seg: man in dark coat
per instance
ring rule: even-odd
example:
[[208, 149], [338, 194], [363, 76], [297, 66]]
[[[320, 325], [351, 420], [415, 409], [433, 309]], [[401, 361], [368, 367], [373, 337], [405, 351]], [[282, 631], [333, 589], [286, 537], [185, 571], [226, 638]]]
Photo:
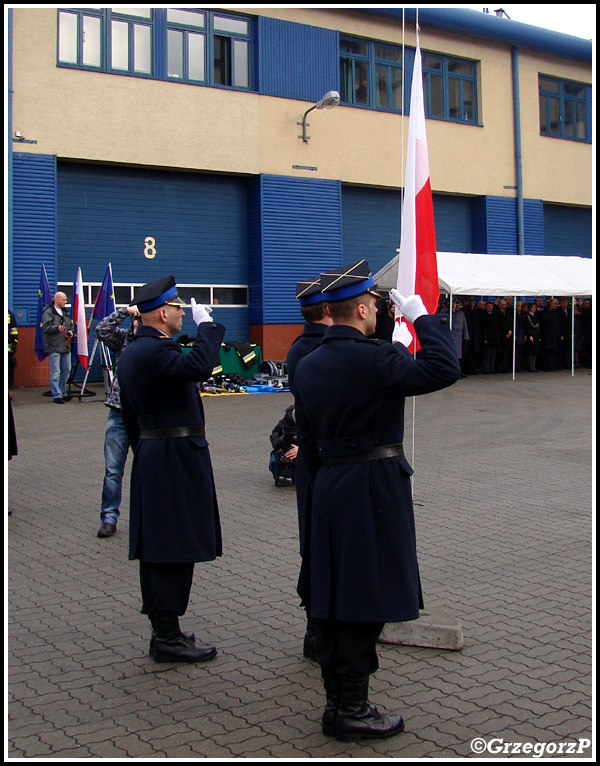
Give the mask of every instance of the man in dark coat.
[[494, 302], [488, 301], [485, 306], [485, 312], [480, 316], [481, 322], [482, 369], [483, 374], [490, 374], [496, 372], [495, 366], [497, 350], [500, 342], [500, 328], [498, 315], [494, 309]]
[[421, 299], [415, 295], [405, 300], [392, 290], [392, 298], [409, 322], [413, 322], [421, 347], [420, 358], [415, 359], [402, 344], [368, 339], [375, 327], [377, 296], [366, 260], [320, 277], [334, 324], [327, 331], [321, 345], [303, 358], [297, 366], [294, 385], [299, 451], [304, 457], [313, 487], [311, 551], [311, 613], [316, 622], [315, 647], [327, 698], [322, 721], [323, 732], [345, 741], [393, 736], [404, 729], [401, 716], [382, 715], [368, 701], [368, 676], [378, 668], [376, 643], [385, 623], [418, 619], [421, 597], [410, 481], [412, 470], [402, 451], [405, 397], [432, 392], [453, 384], [461, 375], [446, 317], [428, 315]]
[[214, 560], [222, 552], [219, 514], [198, 383], [207, 379], [216, 365], [225, 330], [224, 326], [213, 322], [206, 308], [192, 302], [192, 315], [198, 327], [191, 353], [185, 355], [172, 336], [181, 330], [183, 312], [173, 276], [157, 280], [140, 289], [134, 299], [143, 322], [134, 339], [123, 351], [118, 366], [123, 421], [134, 453], [131, 480], [129, 559], [139, 559], [143, 614], [148, 614], [153, 630], [149, 651], [156, 661], [196, 662], [210, 659], [216, 655], [216, 647], [199, 644], [193, 635], [181, 633], [178, 619], [187, 609], [195, 562]]
[[555, 371], [559, 369], [559, 350], [561, 335], [561, 321], [558, 300], [552, 299], [547, 301], [547, 305], [540, 317], [541, 337], [541, 345], [542, 367], [544, 371]]
[[[294, 341], [288, 352], [286, 363], [290, 390], [294, 393], [294, 376], [299, 361], [308, 353], [321, 343], [327, 329], [332, 323], [329, 310], [321, 292], [320, 277], [297, 282], [296, 297], [300, 305], [300, 310], [305, 322], [302, 334]], [[303, 465], [302, 455], [297, 455], [295, 472], [301, 564], [297, 590], [306, 613], [306, 629], [303, 644], [303, 655], [314, 660], [314, 623], [310, 615], [310, 503], [312, 489]]]

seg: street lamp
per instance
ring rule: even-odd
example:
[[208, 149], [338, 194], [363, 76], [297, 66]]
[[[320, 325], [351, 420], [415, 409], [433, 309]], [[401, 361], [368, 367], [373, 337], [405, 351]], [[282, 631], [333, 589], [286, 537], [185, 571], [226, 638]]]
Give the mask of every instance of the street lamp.
[[340, 101], [340, 94], [336, 91], [329, 91], [313, 106], [307, 110], [304, 114], [302, 122], [298, 122], [297, 125], [302, 125], [303, 131], [302, 136], [297, 136], [307, 143], [310, 137], [306, 135], [306, 129], [310, 124], [306, 123], [307, 116], [312, 110], [316, 109], [320, 110], [325, 108], [330, 109], [339, 105]]

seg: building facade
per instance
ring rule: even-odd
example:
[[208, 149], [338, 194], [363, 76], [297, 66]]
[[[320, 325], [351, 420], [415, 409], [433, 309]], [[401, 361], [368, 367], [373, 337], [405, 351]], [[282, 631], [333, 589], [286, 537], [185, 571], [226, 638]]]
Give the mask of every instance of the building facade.
[[[185, 296], [214, 305], [213, 315], [227, 326], [226, 340], [258, 342], [264, 359], [283, 359], [302, 322], [294, 296], [296, 281], [366, 256], [374, 273], [394, 257], [400, 238], [400, 212], [417, 15], [414, 9], [360, 11], [336, 8], [131, 8], [15, 8], [9, 12], [9, 217], [8, 300], [22, 328], [16, 385], [44, 385], [44, 368], [32, 354], [40, 269], [44, 263], [51, 287], [70, 293], [76, 268], [82, 269], [88, 313], [110, 262], [118, 305], [130, 303], [136, 286], [173, 272]], [[473, 11], [446, 8], [419, 10], [429, 158], [438, 251], [592, 256], [592, 42]], [[308, 112], [328, 91], [340, 92], [339, 107]], [[192, 331], [189, 310], [182, 331]]]

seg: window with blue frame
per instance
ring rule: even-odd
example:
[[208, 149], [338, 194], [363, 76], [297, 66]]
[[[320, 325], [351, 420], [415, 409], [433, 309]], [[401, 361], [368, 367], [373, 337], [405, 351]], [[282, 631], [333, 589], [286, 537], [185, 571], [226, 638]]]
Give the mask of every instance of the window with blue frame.
[[103, 24], [103, 15], [101, 9], [91, 9], [84, 11], [69, 10], [58, 11], [58, 60], [59, 64], [102, 69], [102, 53], [104, 45]]
[[423, 51], [422, 56], [422, 69], [425, 113], [427, 117], [473, 124], [477, 124], [477, 79], [476, 62]]
[[188, 83], [250, 89], [252, 77], [250, 62], [252, 38], [250, 18], [210, 10], [170, 8], [145, 8], [135, 7], [104, 9], [100, 8], [58, 9], [58, 64], [62, 66], [181, 81]]
[[374, 41], [360, 40], [352, 38], [340, 38], [340, 93], [342, 103], [363, 106], [374, 109], [402, 111], [402, 51], [400, 47], [378, 43]]
[[559, 79], [539, 74], [538, 78], [539, 92], [540, 135], [579, 141], [590, 141], [588, 100], [591, 96], [591, 85]]
[[231, 16], [212, 11], [199, 11], [170, 8], [166, 10], [168, 77], [185, 81], [240, 88], [250, 88], [250, 21], [244, 18]]
[[[340, 41], [340, 62], [341, 102], [362, 107], [402, 112], [403, 65], [408, 78], [411, 74], [415, 51], [407, 48], [403, 56], [402, 47], [372, 41], [342, 37]], [[427, 117], [456, 121], [473, 124], [477, 124], [477, 62], [422, 51], [422, 60], [425, 112]], [[404, 112], [408, 113], [409, 101], [409, 83], [404, 88]]]

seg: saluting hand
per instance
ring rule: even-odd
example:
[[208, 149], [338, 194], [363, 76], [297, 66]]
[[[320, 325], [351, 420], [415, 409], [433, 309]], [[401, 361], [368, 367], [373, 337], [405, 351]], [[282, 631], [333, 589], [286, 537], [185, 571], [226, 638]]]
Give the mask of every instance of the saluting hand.
[[197, 326], [198, 324], [205, 322], [213, 322], [210, 314], [212, 311], [212, 307], [201, 304], [197, 304], [193, 296], [190, 300], [191, 309], [192, 313], [192, 317]]
[[420, 296], [418, 295], [412, 295], [405, 298], [395, 289], [390, 290], [390, 297], [401, 313], [410, 323], [414, 323], [415, 320], [421, 316], [429, 314]]

